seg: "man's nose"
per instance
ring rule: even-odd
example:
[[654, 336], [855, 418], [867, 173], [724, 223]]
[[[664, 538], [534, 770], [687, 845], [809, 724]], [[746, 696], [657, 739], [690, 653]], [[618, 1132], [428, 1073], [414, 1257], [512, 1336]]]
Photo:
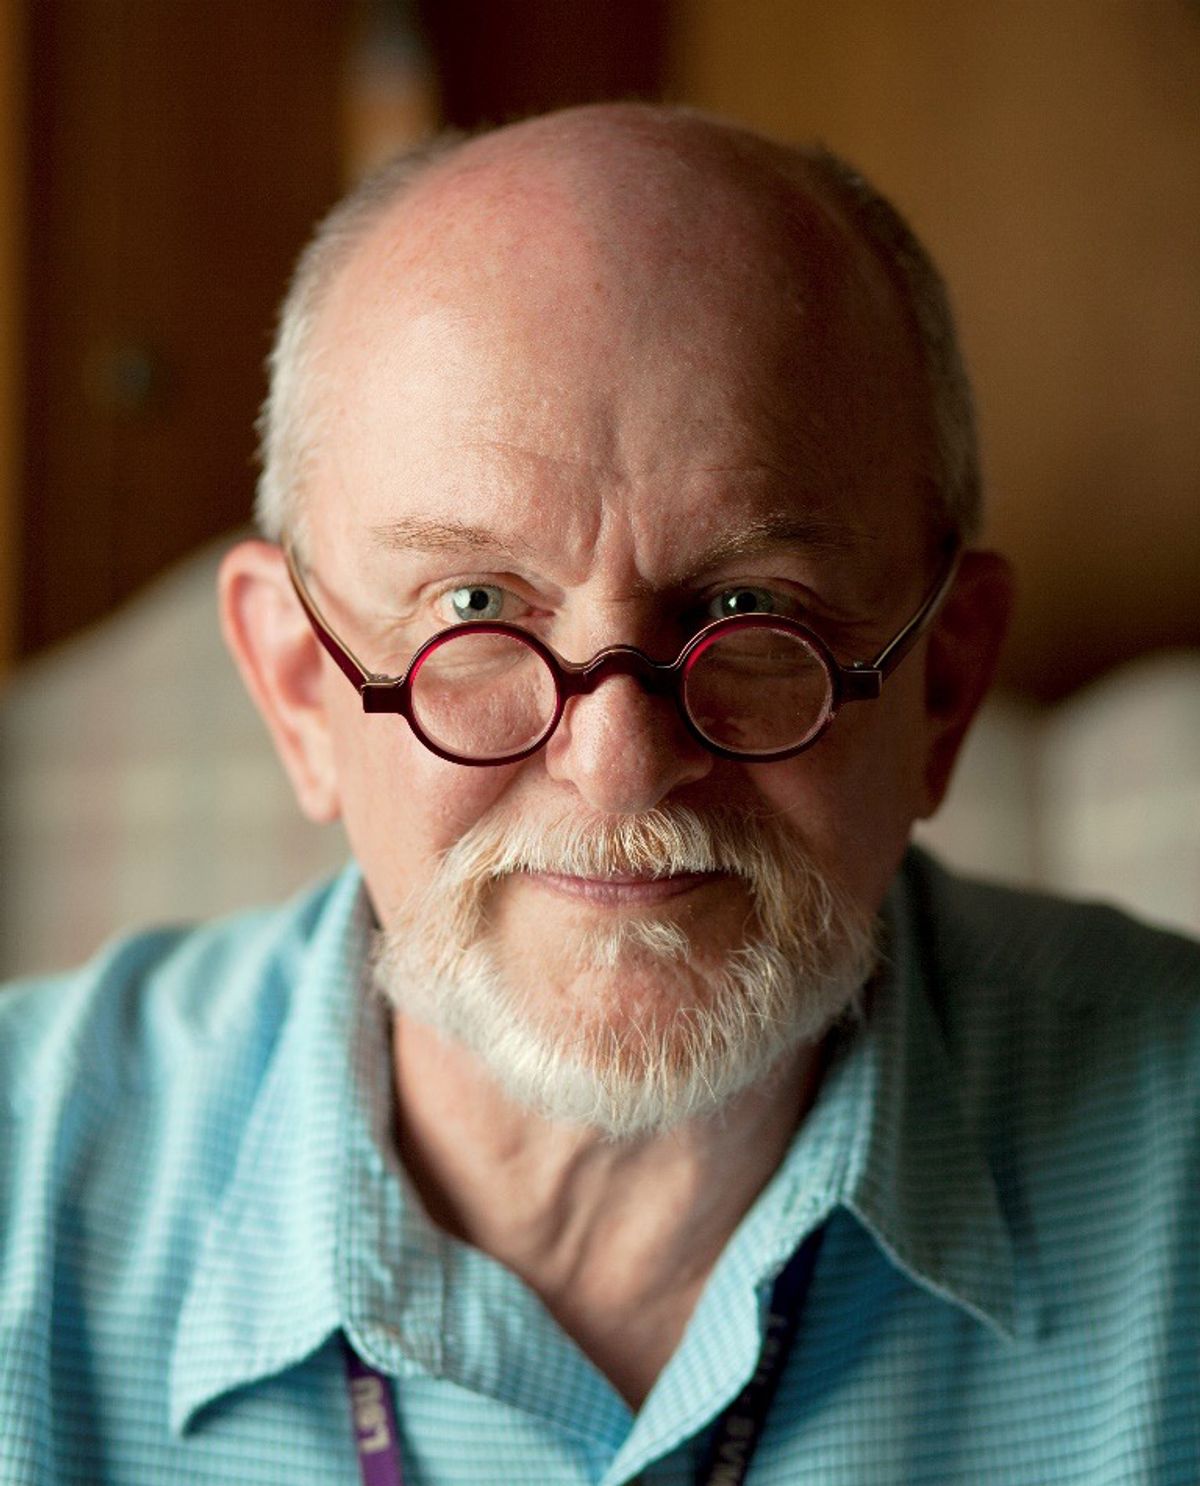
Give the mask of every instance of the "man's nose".
[[557, 730], [545, 748], [547, 773], [554, 779], [573, 785], [588, 806], [603, 813], [634, 814], [659, 806], [675, 789], [709, 774], [716, 760], [688, 731], [671, 696], [650, 694], [631, 676], [609, 676], [592, 693], [569, 700]]

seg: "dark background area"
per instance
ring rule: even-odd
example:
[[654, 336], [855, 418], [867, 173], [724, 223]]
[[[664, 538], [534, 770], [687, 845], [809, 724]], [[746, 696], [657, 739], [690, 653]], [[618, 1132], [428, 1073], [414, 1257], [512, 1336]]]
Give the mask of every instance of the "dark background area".
[[264, 390], [263, 362], [288, 269], [315, 220], [365, 165], [444, 124], [473, 128], [575, 101], [666, 97], [708, 108], [783, 138], [821, 138], [863, 167], [905, 210], [947, 273], [979, 396], [994, 541], [1014, 556], [1020, 581], [1019, 613], [1002, 672], [1010, 689], [1050, 702], [1146, 650], [1200, 643], [1200, 9], [1185, 0], [647, 0], [0, 0], [0, 674], [98, 620], [176, 559], [248, 520], [254, 488], [253, 421]]

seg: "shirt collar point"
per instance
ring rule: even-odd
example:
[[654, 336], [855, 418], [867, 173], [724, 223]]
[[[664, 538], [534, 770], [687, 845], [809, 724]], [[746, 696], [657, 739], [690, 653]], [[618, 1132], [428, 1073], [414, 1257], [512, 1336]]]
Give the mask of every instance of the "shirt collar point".
[[168, 1423], [172, 1438], [182, 1440], [200, 1428], [203, 1413], [213, 1404], [242, 1388], [274, 1376], [300, 1364], [320, 1350], [338, 1330], [335, 1324], [314, 1326], [289, 1338], [289, 1345], [274, 1352], [249, 1355], [239, 1349], [229, 1350], [213, 1345], [211, 1337], [197, 1337], [193, 1329], [181, 1327], [170, 1362], [168, 1381]]

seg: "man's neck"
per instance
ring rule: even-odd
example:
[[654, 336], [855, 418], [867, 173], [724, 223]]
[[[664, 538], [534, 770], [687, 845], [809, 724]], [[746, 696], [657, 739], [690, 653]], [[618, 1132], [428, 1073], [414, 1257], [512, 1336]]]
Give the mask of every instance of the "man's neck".
[[634, 1407], [639, 1405], [678, 1343], [709, 1273], [738, 1223], [779, 1164], [816, 1087], [820, 1049], [805, 1049], [765, 1087], [737, 1097], [719, 1116], [690, 1121], [663, 1135], [615, 1143], [593, 1131], [549, 1123], [509, 1101], [471, 1053], [399, 1014], [394, 1020], [393, 1057], [397, 1091], [397, 1140], [402, 1159], [431, 1217], [442, 1229], [502, 1261], [536, 1292], [559, 1322]]

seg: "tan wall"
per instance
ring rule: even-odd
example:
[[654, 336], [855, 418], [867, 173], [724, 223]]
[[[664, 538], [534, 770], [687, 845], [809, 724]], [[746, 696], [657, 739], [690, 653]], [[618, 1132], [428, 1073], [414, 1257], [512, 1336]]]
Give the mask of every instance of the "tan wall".
[[1022, 597], [1006, 667], [1009, 681], [1040, 696], [1053, 697], [1138, 649], [1200, 640], [1200, 8], [1183, 0], [759, 0], [679, 0], [674, 94], [784, 138], [818, 137], [856, 162], [904, 209], [947, 271], [982, 409], [993, 539], [1017, 557]]

